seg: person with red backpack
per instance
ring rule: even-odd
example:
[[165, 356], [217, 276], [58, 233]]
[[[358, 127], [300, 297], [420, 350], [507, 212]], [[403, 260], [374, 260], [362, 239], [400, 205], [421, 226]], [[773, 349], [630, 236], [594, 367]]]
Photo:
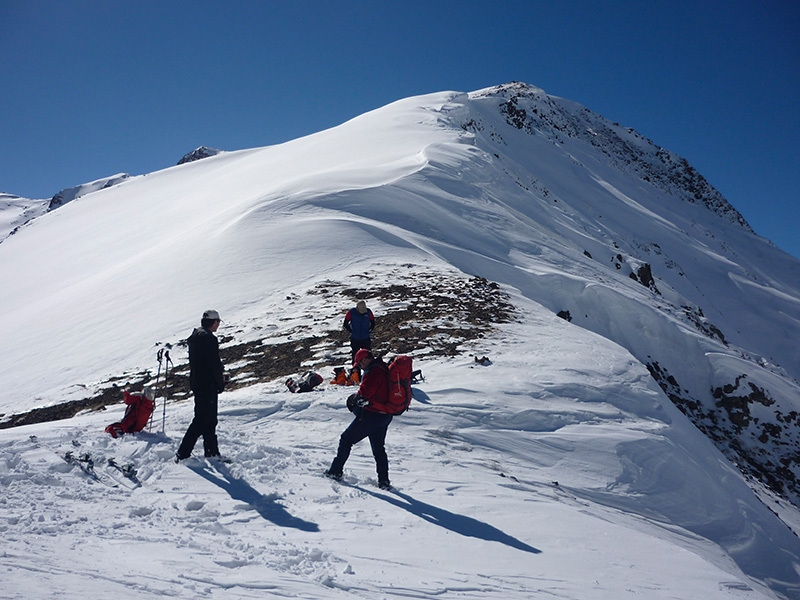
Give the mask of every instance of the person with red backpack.
[[362, 348], [355, 353], [354, 366], [359, 366], [362, 371], [362, 379], [357, 393], [348, 398], [348, 407], [354, 414], [354, 420], [341, 435], [337, 454], [325, 475], [337, 481], [342, 479], [344, 466], [354, 445], [365, 438], [369, 439], [376, 466], [379, 488], [390, 489], [391, 485], [388, 474], [388, 458], [385, 449], [385, 438], [394, 413], [387, 404], [389, 400], [389, 374], [387, 366], [380, 358], [375, 358], [369, 349]]

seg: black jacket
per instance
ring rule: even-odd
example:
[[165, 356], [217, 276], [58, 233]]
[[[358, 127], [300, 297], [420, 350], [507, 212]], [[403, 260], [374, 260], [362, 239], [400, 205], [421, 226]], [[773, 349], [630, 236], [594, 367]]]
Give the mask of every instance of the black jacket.
[[223, 368], [219, 354], [219, 344], [215, 335], [206, 329], [201, 327], [195, 329], [188, 339], [189, 360], [190, 368], [190, 386], [192, 391], [196, 393], [218, 393], [223, 391], [225, 385], [223, 372]]

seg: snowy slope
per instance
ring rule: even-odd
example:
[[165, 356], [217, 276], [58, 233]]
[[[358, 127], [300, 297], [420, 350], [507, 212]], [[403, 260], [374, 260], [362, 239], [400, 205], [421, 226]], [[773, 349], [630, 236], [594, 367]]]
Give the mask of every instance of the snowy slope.
[[0, 193], [0, 242], [7, 237], [16, 229], [25, 223], [47, 212], [48, 200], [35, 200], [23, 198], [9, 194]]
[[[2, 435], [5, 592], [11, 598], [47, 597], [55, 587], [73, 599], [101, 583], [105, 593], [130, 597], [361, 597], [528, 598], [543, 594], [566, 598], [616, 598], [633, 595], [656, 598], [773, 598], [756, 578], [796, 598], [798, 540], [749, 490], [739, 475], [662, 395], [644, 368], [621, 348], [552, 316], [549, 312], [517, 296], [524, 317], [475, 347], [492, 358], [491, 365], [479, 366], [469, 357], [419, 361], [427, 380], [415, 386], [416, 403], [392, 424], [388, 441], [395, 492], [378, 491], [367, 445], [356, 446], [343, 485], [320, 477], [349, 418], [343, 402], [347, 390], [327, 385], [311, 394], [289, 394], [281, 382], [251, 386], [223, 395], [220, 431], [224, 451], [235, 460], [229, 467], [194, 458], [184, 465], [170, 462], [176, 443], [192, 416], [189, 401], [167, 405], [165, 434], [161, 434], [161, 406], [152, 432], [113, 440], [101, 428], [122, 416], [120, 408], [65, 421], [10, 429]], [[91, 453], [106, 484], [95, 482], [60, 458], [67, 451]], [[103, 467], [109, 457], [136, 465], [142, 486], [131, 490], [127, 484]], [[303, 297], [312, 309], [333, 308], [325, 297]], [[277, 323], [285, 305], [266, 306], [266, 316]], [[375, 276], [391, 278], [392, 273], [375, 269]]]
[[62, 190], [52, 197], [50, 202], [49, 209], [52, 210], [70, 202], [85, 195], [99, 190], [106, 189], [119, 184], [130, 178], [130, 175], [126, 173], [122, 173], [109, 177], [103, 178], [84, 184]]
[[[513, 321], [461, 345], [451, 359], [419, 346], [414, 353], [429, 379], [417, 389], [418, 405], [393, 425], [389, 443], [396, 494], [383, 494], [370, 486], [371, 460], [364, 447], [348, 464], [351, 486], [318, 479], [347, 420], [343, 390], [331, 386], [300, 397], [286, 392], [281, 379], [243, 386], [225, 395], [220, 437], [234, 459], [233, 467], [168, 462], [192, 412], [187, 399], [169, 403], [165, 435], [156, 432], [115, 441], [101, 432], [122, 410], [1, 431], [3, 514], [12, 597], [39, 597], [25, 573], [43, 572], [43, 584], [66, 581], [69, 598], [123, 570], [139, 598], [168, 593], [179, 597], [281, 595], [305, 597], [530, 597], [542, 592], [567, 598], [672, 597], [756, 598], [800, 595], [796, 509], [744, 476], [728, 459], [796, 501], [793, 420], [799, 407], [800, 263], [754, 234], [736, 211], [688, 165], [635, 133], [533, 87], [514, 84], [468, 94], [447, 92], [403, 100], [326, 131], [274, 147], [226, 153], [126, 181], [41, 216], [0, 245], [0, 279], [16, 282], [0, 299], [14, 334], [0, 347], [0, 407], [8, 414], [89, 396], [132, 373], [153, 369], [156, 349], [174, 343], [176, 363], [185, 362], [178, 345], [208, 306], [221, 311], [229, 344], [250, 341], [311, 343], [311, 334], [337, 330], [348, 299], [318, 291], [332, 286], [368, 294], [371, 288], [430, 277], [479, 276], [500, 283], [518, 309]], [[86, 480], [59, 457], [74, 441], [95, 455], [136, 462], [144, 485], [131, 492]], [[316, 342], [307, 365], [324, 371], [345, 361], [345, 350]], [[402, 299], [371, 305], [380, 318], [404, 306]], [[149, 569], [122, 566], [136, 556], [149, 559]], [[490, 355], [490, 366], [475, 365], [469, 353]], [[66, 558], [45, 567], [51, 552]], [[572, 323], [554, 316], [568, 310]]]
[[123, 173], [61, 190], [49, 200], [28, 199], [6, 194], [0, 193], [0, 243], [23, 226], [49, 211], [60, 207], [76, 199], [89, 193], [114, 186], [128, 179], [130, 175]]

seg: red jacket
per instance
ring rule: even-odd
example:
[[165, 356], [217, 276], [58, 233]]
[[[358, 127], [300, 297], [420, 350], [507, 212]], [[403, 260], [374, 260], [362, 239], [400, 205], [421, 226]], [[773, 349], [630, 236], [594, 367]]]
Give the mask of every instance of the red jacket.
[[362, 381], [358, 391], [358, 395], [368, 400], [369, 404], [364, 409], [373, 412], [388, 412], [386, 405], [389, 394], [389, 375], [387, 365], [380, 359], [374, 359], [364, 372], [362, 377]]

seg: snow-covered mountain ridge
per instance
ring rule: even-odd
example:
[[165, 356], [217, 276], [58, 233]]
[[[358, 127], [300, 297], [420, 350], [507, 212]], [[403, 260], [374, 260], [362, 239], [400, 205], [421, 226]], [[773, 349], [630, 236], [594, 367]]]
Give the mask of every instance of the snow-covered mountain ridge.
[[[629, 307], [628, 317], [646, 321], [619, 332], [620, 314], [614, 304], [629, 305], [629, 299], [614, 295], [607, 286], [598, 298], [592, 289], [590, 305], [582, 308], [579, 295], [556, 304], [553, 298], [536, 294], [536, 300], [576, 316], [575, 321], [627, 347], [642, 361], [676, 404], [725, 449], [736, 448], [729, 456], [798, 502], [797, 410], [798, 348], [784, 326], [797, 330], [800, 276], [797, 262], [773, 251], [767, 261], [752, 261], [740, 244], [751, 246], [760, 257], [764, 241], [754, 236], [743, 236], [739, 244], [729, 243], [736, 228], [718, 229], [713, 221], [698, 213], [680, 234], [685, 244], [694, 245], [702, 255], [710, 249], [701, 240], [708, 239], [718, 265], [708, 267], [731, 280], [704, 281], [710, 272], [704, 268], [684, 269], [685, 260], [673, 258], [680, 248], [665, 243], [681, 221], [672, 215], [686, 211], [673, 198], [700, 205], [748, 233], [753, 232], [738, 212], [684, 160], [577, 104], [547, 96], [543, 91], [520, 84], [511, 84], [471, 95], [497, 106], [508, 124], [532, 136], [546, 139], [562, 154], [590, 172], [590, 177], [627, 204], [636, 197], [636, 210], [653, 211], [643, 216], [662, 225], [662, 214], [670, 220], [663, 233], [648, 223], [606, 229], [608, 245], [598, 250], [592, 241], [569, 235], [573, 243], [583, 244], [585, 257], [610, 256], [613, 267], [647, 287], [651, 293], [644, 303], [658, 312], [659, 325], [651, 321], [652, 315], [641, 315], [642, 303]], [[507, 143], [496, 127], [471, 117], [464, 129], [473, 129], [500, 153]], [[634, 177], [622, 184], [599, 181], [593, 164], [605, 160], [617, 172]], [[674, 348], [686, 345], [694, 330], [704, 338], [696, 348], [667, 359], [662, 345], [667, 339]], [[637, 179], [653, 185], [665, 194], [619, 193]], [[697, 379], [698, 364], [710, 363], [711, 379]], [[781, 309], [773, 313], [764, 293], [780, 296]], [[540, 186], [540, 196], [557, 202], [565, 199]], [[605, 274], [597, 273], [587, 279], [605, 284]], [[604, 208], [599, 202], [592, 207], [602, 219]], [[747, 332], [740, 320], [759, 324]], [[644, 324], [642, 340], [630, 338]], [[677, 338], [664, 329], [678, 324]], [[703, 307], [715, 307], [713, 321]], [[734, 301], [723, 308], [728, 293]], [[648, 328], [658, 334], [647, 339]], [[581, 192], [592, 195], [589, 184]], [[526, 173], [538, 173], [533, 164]], [[586, 152], [586, 144], [599, 151]], [[661, 205], [648, 205], [650, 197]], [[569, 145], [567, 139], [584, 143]], [[497, 105], [498, 96], [506, 99]]]
[[19, 229], [40, 216], [58, 208], [84, 195], [116, 185], [130, 178], [129, 174], [122, 173], [108, 177], [105, 177], [91, 182], [63, 189], [57, 193], [49, 200], [28, 199], [0, 193], [0, 244], [7, 237], [16, 233]]
[[[0, 192], [0, 244], [9, 235], [14, 234], [21, 227], [47, 212], [54, 210], [74, 200], [92, 192], [108, 188], [128, 180], [131, 176], [126, 173], [121, 173], [106, 177], [87, 183], [60, 190], [49, 200], [28, 199], [13, 195]], [[217, 155], [223, 151], [202, 146], [181, 157], [177, 164], [182, 164]]]
[[44, 200], [33, 200], [10, 194], [0, 193], [0, 242], [22, 225], [34, 219], [47, 211], [48, 202]]
[[[582, 501], [611, 506], [692, 532], [720, 547], [743, 571], [783, 595], [796, 595], [796, 536], [745, 491], [744, 480], [717, 452], [797, 504], [797, 423], [799, 388], [800, 264], [752, 232], [740, 215], [683, 160], [582, 107], [519, 83], [470, 93], [446, 92], [402, 100], [326, 131], [277, 146], [220, 154], [127, 181], [125, 185], [98, 191], [39, 218], [0, 245], [0, 278], [18, 283], [0, 301], [18, 336], [0, 349], [0, 405], [7, 414], [90, 396], [153, 375], [154, 349], [173, 343], [178, 371], [185, 362], [179, 346], [205, 307], [219, 308], [226, 323], [224, 348], [243, 350], [229, 368], [236, 373], [230, 418], [245, 414], [279, 434], [255, 406], [265, 400], [276, 420], [327, 418], [337, 390], [327, 389], [296, 406], [273, 373], [261, 377], [253, 367], [274, 348], [301, 356], [300, 366], [324, 370], [347, 359], [338, 333], [342, 313], [357, 296], [370, 299], [379, 317], [426, 320], [427, 333], [411, 351], [432, 380], [411, 423], [434, 434], [451, 451], [487, 444], [492, 450], [478, 461], [511, 461], [526, 472], [518, 481], [560, 480]], [[521, 318], [452, 345], [454, 358], [430, 350], [457, 337], [442, 313], [422, 319], [429, 289], [462, 295], [458, 275], [496, 282], [512, 298]], [[169, 455], [166, 448], [137, 446], [130, 451], [148, 464], [152, 477], [171, 476], [155, 455]], [[492, 365], [459, 381], [470, 353], [489, 353]], [[792, 528], [797, 521], [794, 509], [750, 482]], [[671, 405], [652, 379], [716, 445], [714, 451]], [[402, 319], [382, 345], [390, 352], [402, 351]], [[177, 427], [191, 410], [184, 394], [174, 392]], [[316, 470], [323, 452], [316, 446], [296, 451]], [[374, 293], [393, 280], [415, 299]], [[406, 457], [404, 467], [415, 473], [422, 465]], [[766, 555], [778, 548], [782, 559], [770, 565]], [[248, 480], [257, 472], [255, 464], [242, 467]], [[422, 287], [399, 285], [420, 276]], [[602, 458], [590, 458], [593, 447], [603, 447]], [[719, 585], [728, 596], [742, 587]], [[310, 473], [287, 467], [304, 481]], [[27, 464], [15, 453], [8, 464]]]
[[[577, 139], [589, 144], [602, 153], [609, 163], [621, 171], [628, 173], [690, 202], [701, 202], [711, 210], [752, 231], [742, 215], [682, 157], [656, 145], [633, 130], [603, 119], [588, 109], [573, 102], [547, 95], [543, 90], [521, 83], [512, 83], [473, 94], [473, 98], [488, 97], [502, 97], [507, 99], [498, 106], [507, 123], [531, 135], [543, 136], [558, 145], [563, 145], [565, 138]], [[471, 120], [464, 128], [481, 127], [480, 123]], [[499, 133], [496, 139], [502, 139]]]

